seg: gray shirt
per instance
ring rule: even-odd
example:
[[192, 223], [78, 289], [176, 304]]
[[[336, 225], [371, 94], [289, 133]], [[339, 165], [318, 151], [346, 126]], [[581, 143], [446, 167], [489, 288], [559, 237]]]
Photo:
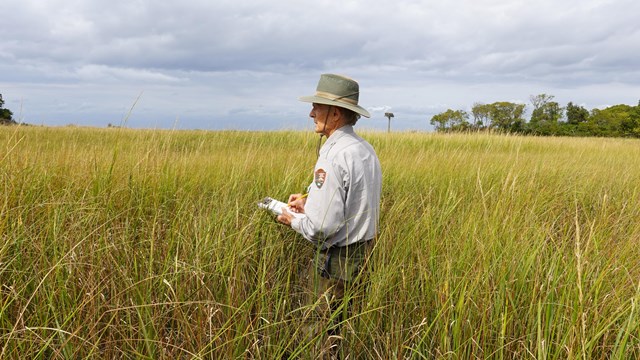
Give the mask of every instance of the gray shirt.
[[335, 131], [321, 148], [319, 157], [314, 169], [314, 180], [309, 187], [309, 193], [305, 206], [306, 217], [294, 218], [291, 224], [292, 228], [308, 240], [324, 249], [334, 246], [345, 246], [360, 241], [373, 239], [377, 235], [379, 218], [382, 174], [379, 160], [372, 146], [355, 133], [352, 126], [343, 126]]

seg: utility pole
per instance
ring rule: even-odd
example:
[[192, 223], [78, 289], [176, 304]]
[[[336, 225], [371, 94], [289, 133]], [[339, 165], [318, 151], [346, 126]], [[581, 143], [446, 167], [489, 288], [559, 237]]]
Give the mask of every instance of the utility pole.
[[391, 112], [386, 112], [384, 116], [388, 118], [388, 133], [390, 133], [390, 126], [391, 118], [395, 117], [393, 116], [395, 115]]

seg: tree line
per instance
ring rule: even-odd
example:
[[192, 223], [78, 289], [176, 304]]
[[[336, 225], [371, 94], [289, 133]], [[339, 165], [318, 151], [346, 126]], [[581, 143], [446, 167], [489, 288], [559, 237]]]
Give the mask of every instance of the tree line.
[[547, 136], [592, 136], [615, 137], [631, 137], [640, 138], [640, 100], [637, 106], [632, 106], [623, 104], [611, 106], [604, 109], [594, 109], [590, 111], [579, 105], [570, 102], [564, 107], [554, 100], [554, 96], [546, 94], [530, 96], [532, 110], [529, 119], [525, 119], [526, 105], [509, 102], [496, 102], [489, 104], [475, 103], [469, 112], [462, 110], [455, 110], [449, 109], [432, 117], [430, 122], [438, 132], [455, 132], [466, 131], [495, 130], [512, 133]]

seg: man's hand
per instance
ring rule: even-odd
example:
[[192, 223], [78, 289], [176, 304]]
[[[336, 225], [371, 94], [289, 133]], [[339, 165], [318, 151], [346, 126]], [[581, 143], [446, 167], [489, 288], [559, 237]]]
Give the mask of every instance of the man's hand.
[[277, 216], [276, 220], [280, 223], [285, 224], [283, 225], [291, 226], [291, 222], [294, 216], [288, 211], [291, 210], [297, 213], [304, 213], [304, 207], [306, 203], [306, 195], [300, 194], [293, 194], [289, 196], [288, 204], [290, 208], [282, 208], [282, 215]]
[[294, 211], [298, 213], [304, 213], [304, 209], [306, 202], [307, 198], [306, 195], [300, 194], [293, 194], [289, 196], [288, 204], [293, 210]]
[[282, 224], [289, 226], [291, 226], [291, 221], [293, 220], [293, 216], [288, 210], [287, 212], [287, 208], [283, 207], [282, 210], [282, 214], [276, 217], [276, 221]]

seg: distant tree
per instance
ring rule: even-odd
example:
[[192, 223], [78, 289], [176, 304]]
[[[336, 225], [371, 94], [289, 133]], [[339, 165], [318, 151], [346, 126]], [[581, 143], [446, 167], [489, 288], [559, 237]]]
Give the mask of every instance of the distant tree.
[[620, 135], [627, 137], [640, 137], [640, 102], [638, 106], [630, 107], [627, 112], [626, 116], [623, 116], [620, 123]]
[[534, 111], [542, 107], [547, 103], [553, 100], [554, 96], [546, 94], [542, 93], [544, 94], [534, 95], [536, 96], [532, 95], [530, 97], [530, 102], [532, 103], [533, 107], [533, 111]]
[[434, 126], [435, 126], [436, 131], [441, 132], [446, 131], [449, 120], [445, 115], [445, 113], [441, 113], [434, 115], [430, 120], [430, 124]]
[[534, 107], [532, 113], [530, 123], [537, 123], [544, 122], [552, 124], [558, 122], [562, 116], [562, 109], [557, 102], [553, 101], [554, 95], [541, 94], [539, 95], [530, 97], [530, 101]]
[[551, 135], [570, 136], [587, 136], [592, 132], [586, 124], [590, 115], [588, 110], [581, 106], [569, 102], [564, 110], [566, 119], [566, 122], [560, 122], [556, 125], [550, 126], [547, 124], [542, 125], [537, 123], [538, 127], [535, 132], [541, 135], [545, 131], [554, 130]]
[[430, 124], [435, 126], [438, 132], [455, 131], [463, 131], [469, 129], [470, 125], [468, 121], [469, 117], [468, 113], [462, 110], [453, 110], [449, 109], [444, 112], [433, 116], [430, 121]]
[[583, 107], [578, 105], [575, 105], [571, 102], [569, 102], [566, 107], [565, 111], [566, 113], [567, 123], [571, 125], [577, 125], [583, 123], [587, 121], [589, 117], [589, 111]]
[[554, 95], [540, 94], [541, 95], [531, 96], [530, 100], [533, 106], [532, 114], [528, 126], [528, 131], [531, 132], [542, 135], [555, 135], [558, 131], [558, 122], [562, 117], [563, 113], [563, 109], [557, 102], [553, 101]]
[[491, 122], [490, 123], [491, 117], [491, 105], [484, 104], [480, 103], [475, 103], [472, 108], [473, 122], [472, 126], [476, 129], [484, 129], [489, 127]]
[[630, 130], [630, 134], [635, 137], [640, 137], [640, 100], [638, 104], [638, 105], [634, 107], [630, 114], [630, 122], [629, 122], [632, 128]]
[[523, 130], [524, 121], [523, 117], [526, 105], [524, 104], [519, 104], [508, 102], [496, 102], [488, 105], [490, 120], [490, 126], [491, 128], [503, 130], [509, 132], [518, 132]]
[[589, 118], [589, 127], [593, 132], [589, 135], [614, 137], [617, 136], [634, 136], [633, 133], [634, 126], [633, 121], [636, 107], [621, 104], [602, 109], [593, 109]]
[[13, 114], [9, 109], [5, 109], [4, 106], [4, 101], [1, 94], [0, 95], [0, 124], [3, 125], [7, 125], [18, 124], [12, 119]]

